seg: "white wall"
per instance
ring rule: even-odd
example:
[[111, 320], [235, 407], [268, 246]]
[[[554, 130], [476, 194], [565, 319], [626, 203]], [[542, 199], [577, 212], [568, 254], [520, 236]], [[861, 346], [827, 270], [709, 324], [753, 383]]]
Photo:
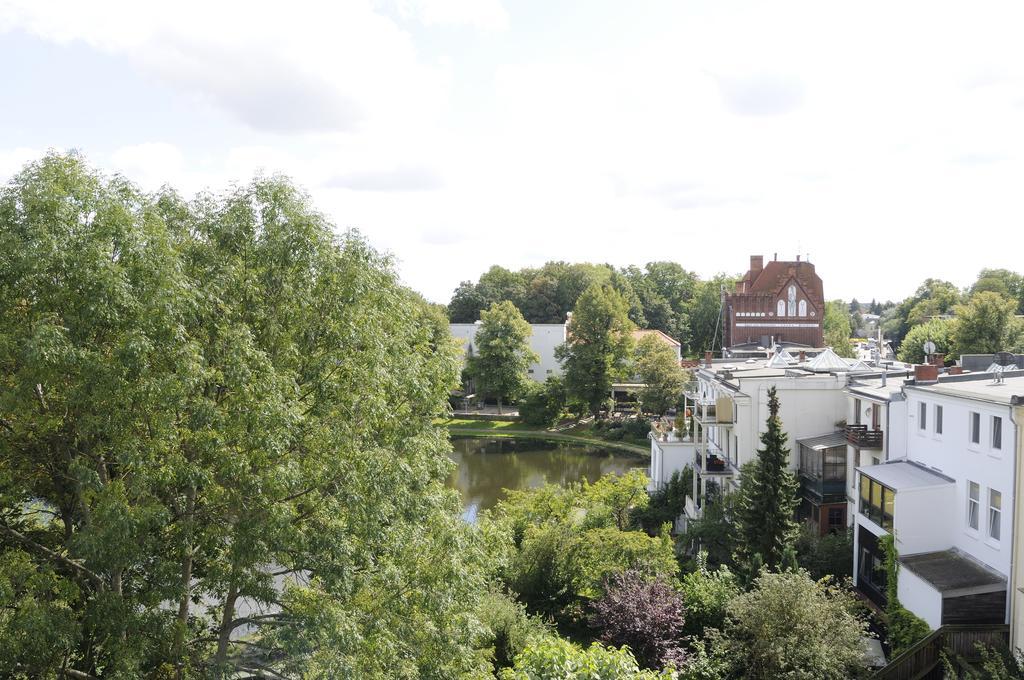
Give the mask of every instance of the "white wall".
[[[561, 375], [562, 371], [560, 364], [555, 357], [555, 348], [559, 345], [564, 343], [566, 338], [566, 324], [531, 324], [532, 333], [529, 340], [530, 347], [539, 357], [539, 361], [531, 364], [529, 370], [529, 377], [538, 382], [542, 382], [552, 375]], [[479, 328], [479, 324], [460, 324], [449, 324], [451, 335], [462, 342], [464, 349], [467, 355], [471, 348], [474, 354], [478, 351], [474, 343], [476, 333]]]
[[894, 522], [893, 527], [896, 539], [897, 553], [902, 556], [945, 550], [951, 547], [950, 527], [955, 523], [955, 485], [948, 484], [942, 486], [896, 490], [894, 504]]
[[898, 573], [898, 596], [901, 604], [909, 610], [921, 618], [934, 630], [941, 626], [942, 614], [942, 595], [925, 581], [909, 570], [901, 567]]
[[659, 441], [652, 438], [651, 443], [651, 456], [649, 474], [651, 490], [655, 489], [667, 483], [674, 472], [683, 470], [686, 465], [693, 465], [695, 453], [695, 446], [693, 442], [672, 441], [668, 442]]
[[[908, 458], [939, 471], [957, 481], [947, 533], [947, 547], [954, 546], [1004, 574], [1009, 574], [1012, 550], [1015, 465], [1015, 434], [1008, 407], [938, 394], [925, 390], [907, 389]], [[999, 491], [1002, 497], [1001, 539], [997, 541], [988, 538], [988, 501], [990, 488]], [[980, 487], [979, 530], [969, 529], [967, 518], [968, 481], [976, 482]], [[991, 448], [990, 424], [992, 416], [1002, 416], [1002, 451]], [[981, 414], [981, 442], [977, 445], [970, 443], [968, 422], [971, 410]], [[935, 433], [935, 404], [943, 405], [943, 433]], [[927, 415], [925, 430], [919, 428], [919, 404], [926, 403]]]

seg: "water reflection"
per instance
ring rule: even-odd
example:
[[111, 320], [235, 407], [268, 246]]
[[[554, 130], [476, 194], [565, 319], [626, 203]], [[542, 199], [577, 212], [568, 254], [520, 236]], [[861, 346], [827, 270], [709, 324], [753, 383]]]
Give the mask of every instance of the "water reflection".
[[621, 474], [633, 468], [647, 468], [643, 458], [595, 446], [584, 446], [555, 441], [499, 438], [492, 439], [470, 438], [453, 438], [451, 456], [457, 465], [447, 483], [460, 491], [465, 509], [463, 515], [467, 521], [474, 521], [479, 511], [493, 507], [499, 499], [504, 498], [504, 489], [522, 489], [539, 487], [547, 483], [567, 484], [585, 479], [592, 482], [607, 473]]

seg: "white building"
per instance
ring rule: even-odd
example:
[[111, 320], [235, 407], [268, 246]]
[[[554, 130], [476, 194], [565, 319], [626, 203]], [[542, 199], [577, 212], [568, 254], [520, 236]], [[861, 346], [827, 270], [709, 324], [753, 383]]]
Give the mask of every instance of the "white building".
[[[534, 381], [543, 382], [551, 375], [562, 375], [561, 365], [555, 357], [555, 348], [564, 343], [566, 339], [566, 324], [531, 324], [532, 333], [529, 340], [530, 347], [538, 356], [540, 360], [530, 365], [529, 374]], [[451, 335], [463, 342], [466, 357], [473, 355], [476, 350], [474, 343], [477, 330], [481, 322], [449, 324]]]
[[[686, 519], [700, 518], [702, 505], [709, 492], [729, 493], [738, 487], [740, 466], [755, 458], [768, 418], [768, 389], [775, 387], [781, 405], [779, 415], [791, 449], [790, 469], [797, 473], [800, 462], [800, 441], [834, 434], [846, 416], [847, 408], [846, 387], [850, 371], [865, 369], [838, 357], [829, 349], [810, 360], [792, 357], [783, 351], [768, 359], [749, 359], [739, 362], [734, 359], [711, 360], [707, 357], [702, 365], [695, 370], [695, 381], [685, 391], [688, 412], [692, 413], [694, 477], [693, 495], [686, 499]], [[652, 460], [655, 448], [664, 447], [652, 440]]]
[[[1013, 560], [1020, 543], [1015, 540], [1015, 513], [1020, 452], [1019, 404], [1024, 393], [1024, 372], [1011, 373], [998, 385], [990, 373], [935, 377], [920, 369], [934, 369], [920, 366], [917, 378], [904, 383], [903, 430], [895, 423], [901, 410], [890, 408], [887, 461], [866, 466], [863, 454], [857, 472], [858, 507], [855, 532], [854, 570], [857, 587], [879, 605], [885, 605], [885, 578], [879, 539], [892, 533], [899, 558], [897, 593], [902, 604], [934, 628], [953, 623], [1008, 623], [1021, 606], [1012, 601], [1023, 596], [1011, 585], [1024, 582], [1018, 561]], [[851, 393], [866, 398], [865, 389], [851, 389]]]

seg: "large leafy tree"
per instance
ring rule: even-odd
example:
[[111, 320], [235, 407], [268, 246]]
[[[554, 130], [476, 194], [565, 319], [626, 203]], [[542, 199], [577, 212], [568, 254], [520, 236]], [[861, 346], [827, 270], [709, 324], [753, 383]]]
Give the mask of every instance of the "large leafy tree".
[[610, 396], [613, 383], [628, 374], [628, 361], [632, 344], [631, 333], [633, 326], [628, 317], [626, 303], [612, 287], [594, 284], [580, 296], [567, 330], [568, 340], [555, 351], [563, 365], [566, 389], [569, 397], [583, 403], [596, 417], [601, 407]]
[[1015, 303], [994, 292], [982, 291], [974, 295], [967, 304], [955, 307], [956, 317], [952, 332], [953, 342], [957, 352], [966, 354], [975, 353], [985, 354], [994, 353], [1006, 349], [1014, 317]]
[[969, 291], [972, 295], [986, 291], [996, 293], [1015, 302], [1017, 314], [1024, 314], [1024, 277], [1017, 273], [1004, 269], [983, 269]]
[[530, 380], [528, 370], [531, 363], [538, 361], [538, 355], [530, 349], [529, 339], [533, 331], [512, 302], [504, 301], [493, 304], [481, 313], [481, 324], [475, 336], [476, 352], [469, 359], [468, 368], [480, 391], [497, 399], [499, 415], [504, 400], [522, 393]]
[[954, 351], [954, 330], [957, 322], [953, 319], [933, 319], [927, 322], [912, 328], [905, 337], [898, 350], [898, 357], [900, 361], [911, 363], [923, 363], [926, 358], [924, 347], [927, 342], [935, 343], [936, 352], [951, 355]]
[[690, 333], [685, 351], [692, 356], [700, 356], [704, 351], [720, 349], [723, 338], [721, 318], [722, 292], [733, 287], [735, 279], [722, 273], [709, 280], [700, 282], [695, 287], [694, 294], [686, 306]]
[[657, 671], [671, 664], [678, 668], [682, 667], [686, 657], [683, 645], [683, 633], [685, 622], [685, 611], [681, 595], [671, 584], [662, 579], [653, 578], [634, 570], [628, 570], [611, 577], [605, 588], [605, 594], [593, 603], [592, 623], [599, 629], [601, 642], [615, 646], [628, 646], [642, 667]]
[[823, 320], [823, 331], [825, 345], [831, 347], [840, 357], [853, 357], [854, 353], [851, 341], [851, 325], [846, 303], [840, 300], [835, 300], [827, 303]]
[[795, 680], [846, 680], [870, 675], [863, 664], [863, 638], [867, 636], [867, 624], [854, 614], [855, 602], [848, 592], [837, 586], [812, 580], [805, 571], [764, 573], [757, 578], [751, 591], [735, 598], [728, 606], [723, 638], [719, 638], [717, 653], [732, 668], [726, 677], [754, 680], [773, 680], [779, 678], [791, 678]]
[[644, 386], [639, 393], [640, 403], [643, 411], [661, 416], [678, 401], [686, 379], [686, 373], [681, 367], [675, 351], [659, 338], [652, 335], [646, 335], [636, 342], [634, 368], [634, 373]]
[[766, 431], [760, 435], [762, 448], [758, 450], [756, 459], [744, 465], [736, 511], [738, 530], [741, 541], [738, 549], [749, 564], [755, 563], [757, 554], [767, 567], [776, 568], [781, 564], [785, 551], [795, 548], [798, 529], [795, 514], [799, 486], [796, 477], [789, 469], [790, 450], [787, 445], [787, 435], [782, 429], [779, 413], [780, 405], [776, 389], [772, 386], [768, 391], [769, 414]]
[[188, 204], [172, 193], [147, 197], [121, 178], [101, 178], [75, 156], [53, 155], [26, 167], [0, 194], [0, 584], [0, 642], [0, 676], [89, 678], [200, 677], [253, 673], [380, 678], [458, 675], [475, 667], [473, 605], [482, 589], [482, 550], [458, 516], [458, 500], [444, 488], [448, 442], [433, 424], [457, 378], [458, 358], [442, 318], [419, 297], [399, 286], [390, 264], [352, 233], [339, 239], [301, 193], [281, 179], [258, 180], [222, 196], [204, 196]]

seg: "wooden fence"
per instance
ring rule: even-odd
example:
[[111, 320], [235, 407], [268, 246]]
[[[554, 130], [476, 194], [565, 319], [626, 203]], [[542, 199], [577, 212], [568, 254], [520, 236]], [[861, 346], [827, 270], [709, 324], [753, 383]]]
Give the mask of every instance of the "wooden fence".
[[951, 657], [958, 655], [970, 660], [978, 657], [977, 644], [988, 647], [1008, 645], [1009, 639], [1009, 625], [951, 625], [942, 626], [895, 658], [887, 665], [872, 676], [875, 680], [926, 680], [943, 677], [941, 659], [943, 651]]

